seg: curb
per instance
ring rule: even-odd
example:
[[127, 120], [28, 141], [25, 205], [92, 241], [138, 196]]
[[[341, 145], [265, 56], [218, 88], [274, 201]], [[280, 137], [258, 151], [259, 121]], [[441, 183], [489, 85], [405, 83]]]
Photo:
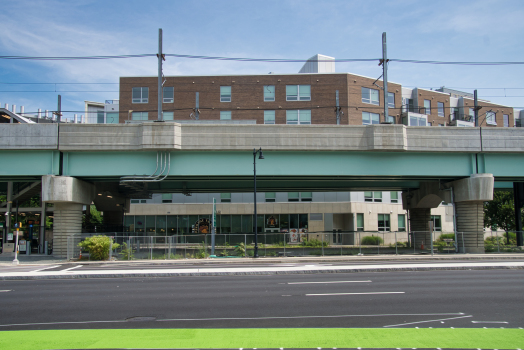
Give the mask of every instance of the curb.
[[381, 267], [359, 268], [347, 268], [343, 269], [339, 268], [318, 270], [314, 269], [271, 271], [244, 271], [190, 272], [158, 272], [101, 274], [78, 274], [23, 276], [0, 276], [0, 280], [50, 280], [65, 279], [69, 280], [74, 279], [107, 278], [131, 278], [188, 277], [215, 276], [239, 276], [262, 275], [292, 275], [315, 274], [352, 273], [358, 273], [369, 272], [373, 273], [384, 272], [404, 272], [458, 270], [519, 270], [524, 269], [524, 266], [443, 266], [421, 267]]

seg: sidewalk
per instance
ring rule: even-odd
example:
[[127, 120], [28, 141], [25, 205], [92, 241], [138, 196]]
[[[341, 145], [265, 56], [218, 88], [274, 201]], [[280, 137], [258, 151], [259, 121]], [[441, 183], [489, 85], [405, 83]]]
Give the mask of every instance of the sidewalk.
[[68, 261], [42, 256], [20, 256], [20, 265], [13, 265], [11, 260], [0, 257], [0, 280], [55, 279], [146, 277], [208, 276], [292, 274], [376, 272], [405, 271], [458, 270], [513, 269], [524, 269], [524, 254], [450, 254], [432, 255], [337, 256], [323, 257], [304, 257], [268, 258], [216, 258], [184, 260], [143, 260], [121, 261]]

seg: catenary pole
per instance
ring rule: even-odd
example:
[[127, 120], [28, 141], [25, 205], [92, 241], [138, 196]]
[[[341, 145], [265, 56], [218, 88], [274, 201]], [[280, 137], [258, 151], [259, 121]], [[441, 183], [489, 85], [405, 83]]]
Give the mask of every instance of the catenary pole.
[[158, 64], [158, 116], [157, 120], [159, 121], [163, 121], [162, 108], [163, 91], [162, 86], [162, 62], [163, 58], [162, 49], [162, 30], [160, 27], [159, 31], [159, 35]]
[[382, 37], [382, 47], [383, 59], [382, 63], [383, 67], [383, 81], [384, 107], [384, 122], [388, 122], [388, 88], [387, 67], [387, 51], [386, 32], [383, 32]]
[[478, 103], [477, 90], [474, 90], [474, 113], [475, 123], [475, 127], [477, 127], [479, 126], [478, 117], [478, 112], [479, 108], [478, 107]]

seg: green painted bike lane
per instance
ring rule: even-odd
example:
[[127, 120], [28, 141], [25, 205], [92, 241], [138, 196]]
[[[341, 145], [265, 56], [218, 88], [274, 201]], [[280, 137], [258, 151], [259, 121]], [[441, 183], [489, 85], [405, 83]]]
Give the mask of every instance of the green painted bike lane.
[[105, 329], [73, 330], [25, 330], [0, 332], [0, 349], [34, 350], [39, 349], [117, 349], [128, 348], [132, 349], [193, 348], [197, 349], [214, 348], [387, 348], [410, 348], [515, 349], [524, 348], [524, 329], [472, 328], [427, 328], [391, 329], [369, 328], [244, 328], [242, 329]]

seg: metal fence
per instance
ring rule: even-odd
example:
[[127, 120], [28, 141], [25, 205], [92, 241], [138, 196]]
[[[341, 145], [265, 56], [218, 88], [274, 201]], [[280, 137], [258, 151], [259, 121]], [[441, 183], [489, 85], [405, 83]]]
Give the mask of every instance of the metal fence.
[[[478, 233], [416, 231], [409, 234], [405, 232], [380, 232], [358, 231], [356, 232], [310, 232], [306, 234], [280, 233], [268, 233], [258, 234], [258, 256], [263, 257], [289, 257], [350, 255], [425, 254], [452, 254], [462, 252], [468, 247], [468, 234], [474, 235]], [[163, 259], [184, 259], [213, 257], [253, 257], [255, 234], [216, 234], [215, 239], [215, 246], [211, 247], [211, 234], [203, 234], [160, 236], [129, 235], [115, 232], [114, 234], [106, 233], [102, 235], [112, 236], [116, 249], [112, 250], [111, 257], [118, 260]], [[516, 244], [508, 245], [503, 243], [503, 232], [484, 232], [486, 240], [479, 243], [484, 243], [487, 252], [507, 252], [516, 250]], [[67, 259], [79, 258], [80, 252], [78, 244], [87, 237], [97, 235], [97, 233], [82, 233], [68, 237]], [[88, 252], [83, 252], [83, 258], [89, 258]]]

